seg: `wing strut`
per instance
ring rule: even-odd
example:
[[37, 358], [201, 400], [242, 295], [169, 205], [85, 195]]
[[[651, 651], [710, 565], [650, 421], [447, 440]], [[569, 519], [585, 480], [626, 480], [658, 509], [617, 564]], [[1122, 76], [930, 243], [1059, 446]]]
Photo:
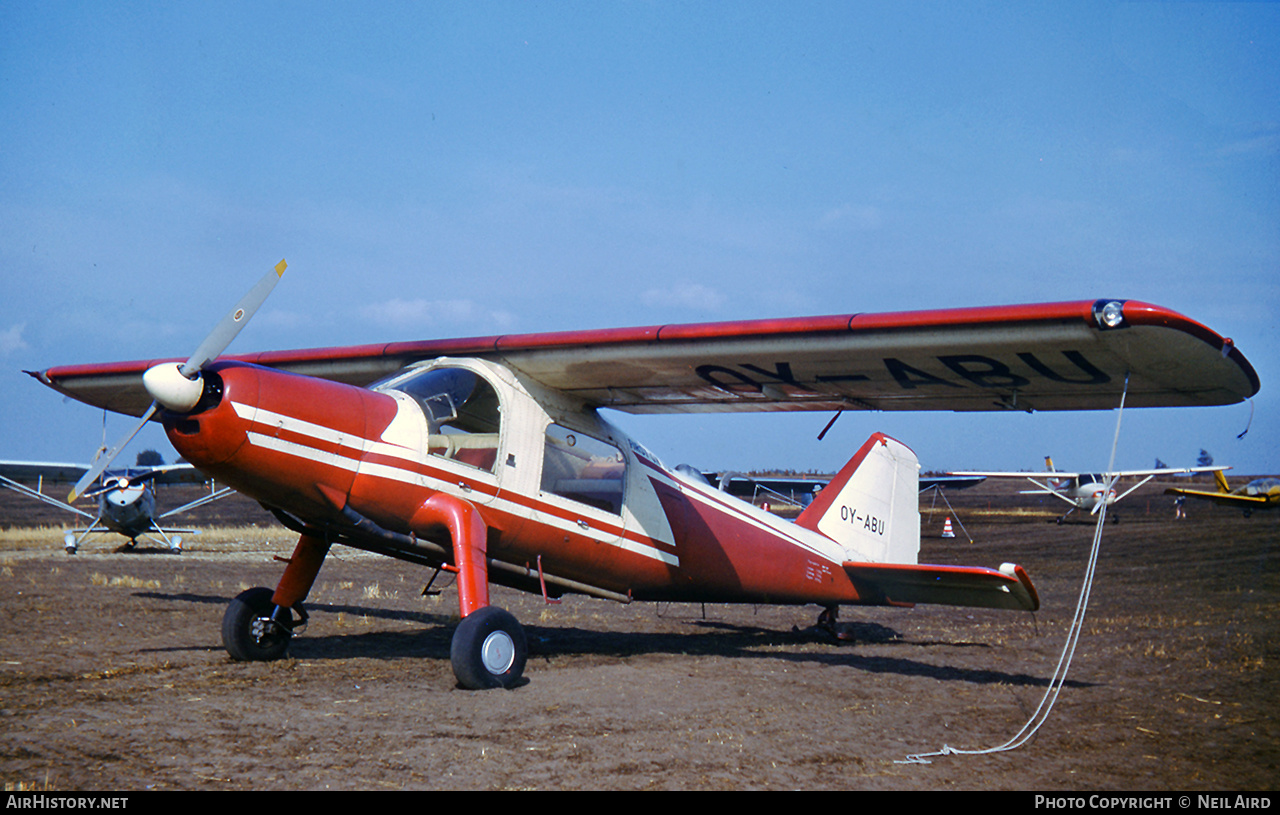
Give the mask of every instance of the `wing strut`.
[[843, 412], [843, 407], [837, 411], [818, 435], [817, 440], [821, 441]]
[[[1048, 687], [1037, 708], [1019, 732], [999, 746], [982, 749], [968, 749], [954, 748], [945, 744], [938, 752], [913, 754], [894, 763], [930, 764], [933, 757], [948, 755], [979, 755], [1010, 751], [1023, 745], [1034, 736], [1047, 720], [1064, 683], [1078, 643], [1091, 593], [1107, 511], [1105, 500], [1098, 514], [1095, 532], [1077, 605], [1060, 658]], [[1115, 433], [1108, 466], [1107, 490], [1112, 489], [1119, 476], [1113, 473], [1124, 406], [1130, 380], [1126, 373], [1124, 388], [1120, 400]]]
[[946, 505], [951, 515], [956, 518], [956, 522], [959, 527], [971, 544], [974, 543], [974, 539], [968, 535], [967, 531], [960, 520], [959, 515], [954, 509], [945, 495], [943, 488], [941, 484], [935, 484], [925, 489], [928, 491], [933, 491], [933, 496], [930, 511], [930, 519], [932, 523], [932, 511], [938, 498], [941, 497], [943, 501]]

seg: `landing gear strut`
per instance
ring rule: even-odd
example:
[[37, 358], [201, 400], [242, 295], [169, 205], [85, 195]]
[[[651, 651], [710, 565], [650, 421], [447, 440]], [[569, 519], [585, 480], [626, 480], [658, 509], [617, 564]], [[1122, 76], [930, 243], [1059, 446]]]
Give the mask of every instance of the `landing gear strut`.
[[817, 619], [816, 628], [838, 641], [852, 641], [853, 637], [846, 628], [842, 628], [838, 621], [839, 606], [832, 605], [824, 608]]
[[468, 502], [453, 496], [437, 493], [426, 500], [413, 516], [410, 527], [423, 529], [442, 526], [449, 530], [458, 577], [459, 608], [462, 619], [455, 631], [451, 646], [452, 668], [460, 685], [466, 689], [511, 688], [522, 678], [527, 656], [526, 638], [518, 621], [507, 611], [490, 605], [487, 558], [488, 527], [476, 507]]
[[[300, 537], [279, 584], [275, 591], [259, 587], [246, 590], [234, 599], [225, 612], [222, 625], [223, 644], [232, 659], [244, 661], [269, 661], [282, 657], [294, 632], [305, 626], [307, 616], [301, 602], [307, 595], [330, 547], [328, 540], [303, 533]], [[300, 619], [294, 619], [295, 611]]]

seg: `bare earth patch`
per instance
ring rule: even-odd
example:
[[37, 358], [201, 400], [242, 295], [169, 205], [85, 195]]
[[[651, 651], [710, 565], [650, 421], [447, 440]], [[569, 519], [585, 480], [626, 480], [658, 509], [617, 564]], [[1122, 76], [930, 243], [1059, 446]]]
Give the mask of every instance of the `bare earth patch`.
[[1011, 753], [936, 758], [931, 764], [900, 764], [911, 753], [998, 746], [1013, 736], [1041, 703], [1077, 602], [1093, 528], [1087, 523], [1056, 526], [1043, 515], [1013, 514], [1012, 485], [985, 485], [949, 496], [975, 541], [938, 538], [944, 515], [926, 512], [922, 561], [997, 565], [1006, 559], [1024, 564], [1040, 591], [1043, 609], [1035, 615], [938, 607], [842, 610], [855, 641], [837, 644], [811, 630], [818, 608], [631, 604], [568, 597], [560, 606], [498, 588], [494, 599], [524, 623], [532, 651], [524, 684], [511, 691], [468, 692], [455, 688], [448, 648], [458, 606], [450, 579], [437, 579], [440, 596], [420, 595], [431, 573], [418, 567], [335, 547], [307, 604], [312, 620], [284, 660], [265, 664], [233, 663], [220, 646], [219, 625], [226, 603], [244, 587], [276, 584], [293, 538], [278, 527], [238, 526], [191, 537], [180, 557], [145, 548], [120, 554], [105, 540], [70, 558], [60, 551], [60, 533], [8, 529], [0, 539], [0, 780], [9, 788], [68, 790], [225, 789], [848, 789], [1275, 790], [1280, 779], [1280, 636], [1280, 513], [1245, 519], [1230, 510], [1189, 503], [1190, 521], [1174, 523], [1169, 501], [1152, 485], [1119, 506], [1122, 523], [1107, 528], [1085, 627], [1065, 688], [1037, 737]]

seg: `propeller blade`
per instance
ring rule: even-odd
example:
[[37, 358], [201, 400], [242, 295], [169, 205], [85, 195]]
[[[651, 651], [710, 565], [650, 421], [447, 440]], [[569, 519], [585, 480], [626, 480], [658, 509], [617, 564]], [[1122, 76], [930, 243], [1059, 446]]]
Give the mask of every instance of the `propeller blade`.
[[262, 304], [274, 288], [288, 265], [283, 259], [258, 282], [213, 329], [188, 360], [180, 367], [180, 372], [188, 378], [193, 378], [195, 374], [224, 351]]
[[154, 400], [141, 418], [139, 422], [131, 432], [111, 449], [104, 454], [96, 457], [92, 465], [71, 490], [67, 499], [68, 503], [72, 503], [83, 493], [86, 488], [97, 480], [120, 452], [138, 433], [158, 408]]
[[[273, 289], [287, 267], [286, 261], [282, 260], [258, 282], [213, 329], [179, 371], [186, 379], [193, 379], [205, 366], [223, 352], [259, 308]], [[141, 430], [158, 408], [156, 400], [152, 402], [136, 427], [110, 450], [94, 459], [94, 463], [70, 492], [67, 503], [72, 502], [102, 474], [120, 452]]]

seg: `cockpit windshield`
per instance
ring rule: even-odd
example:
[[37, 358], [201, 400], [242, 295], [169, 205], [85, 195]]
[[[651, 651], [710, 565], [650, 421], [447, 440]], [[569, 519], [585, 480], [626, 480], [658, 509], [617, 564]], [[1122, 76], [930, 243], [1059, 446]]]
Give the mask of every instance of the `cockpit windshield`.
[[398, 391], [412, 398], [422, 409], [428, 425], [428, 452], [492, 471], [496, 460], [501, 424], [501, 411], [497, 393], [491, 384], [474, 372], [464, 368], [409, 369], [377, 384], [373, 388], [379, 391]]

